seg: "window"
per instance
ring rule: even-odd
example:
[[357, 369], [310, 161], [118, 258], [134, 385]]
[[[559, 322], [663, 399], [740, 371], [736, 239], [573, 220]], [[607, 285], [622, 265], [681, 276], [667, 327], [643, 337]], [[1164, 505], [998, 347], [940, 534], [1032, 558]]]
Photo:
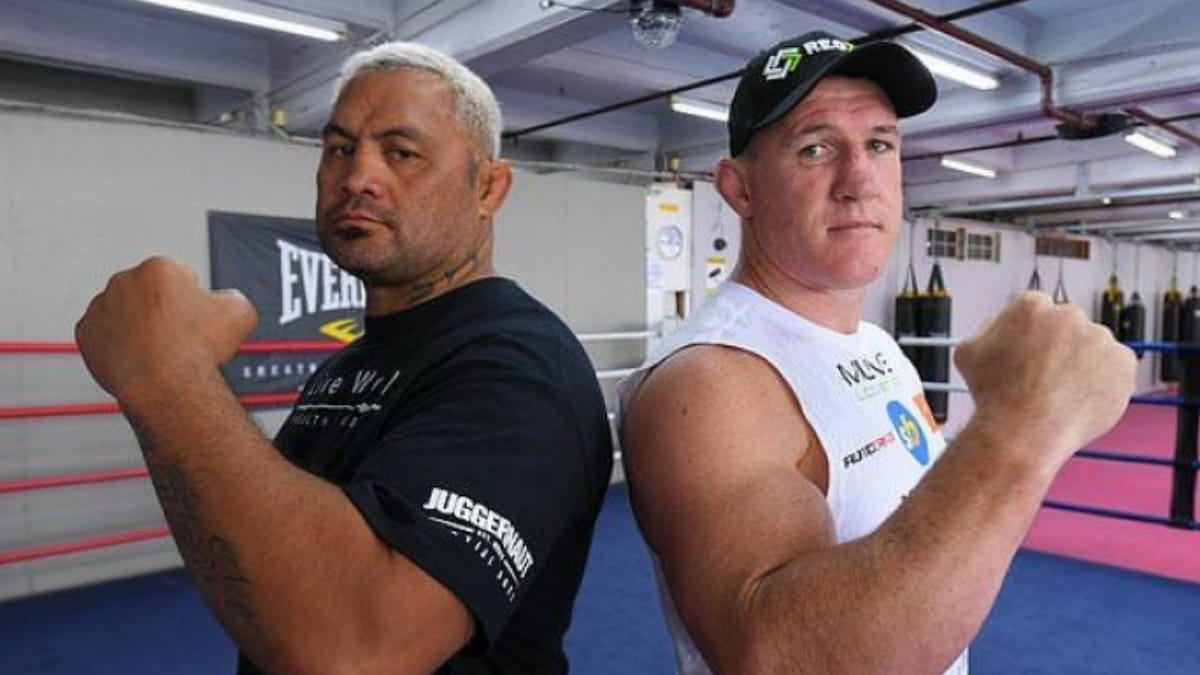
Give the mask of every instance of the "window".
[[961, 246], [963, 230], [961, 228], [952, 230], [942, 229], [931, 229], [927, 231], [927, 243], [926, 248], [929, 256], [937, 258], [951, 258], [962, 259], [962, 253]]
[[966, 250], [966, 259], [971, 260], [976, 260], [1000, 262], [1000, 238], [998, 233], [967, 233]]
[[950, 229], [931, 229], [927, 231], [926, 250], [929, 257], [1000, 262], [1000, 233], [968, 232], [964, 227]]

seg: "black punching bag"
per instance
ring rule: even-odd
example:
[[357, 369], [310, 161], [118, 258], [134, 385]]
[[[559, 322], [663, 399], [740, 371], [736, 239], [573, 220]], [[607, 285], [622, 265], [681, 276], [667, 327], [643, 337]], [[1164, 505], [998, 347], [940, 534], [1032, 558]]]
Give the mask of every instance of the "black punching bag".
[[[950, 338], [952, 302], [945, 285], [939, 263], [935, 260], [931, 273], [926, 293], [918, 297], [918, 334], [923, 337]], [[923, 347], [918, 352], [916, 365], [923, 381], [945, 383], [949, 383], [949, 347]], [[935, 419], [938, 423], [945, 423], [948, 412], [948, 391], [926, 392], [926, 398]]]
[[[1145, 308], [1138, 292], [1134, 290], [1131, 294], [1129, 301], [1122, 309], [1119, 316], [1119, 324], [1118, 339], [1122, 342], [1142, 342], [1145, 338]], [[1139, 360], [1143, 357], [1143, 352], [1139, 350], [1135, 352]]]
[[1123, 308], [1124, 296], [1119, 286], [1119, 281], [1115, 271], [1109, 278], [1108, 287], [1102, 292], [1100, 323], [1108, 328], [1115, 338], [1119, 335], [1120, 314]]
[[1178, 343], [1192, 343], [1197, 341], [1197, 313], [1200, 309], [1200, 298], [1197, 287], [1193, 285], [1189, 290], [1187, 298], [1183, 301], [1179, 315]]
[[[894, 334], [897, 340], [908, 337], [918, 337], [918, 302], [919, 294], [915, 272], [910, 261], [904, 287], [895, 299]], [[912, 346], [902, 346], [902, 351], [910, 362], [916, 363], [917, 355], [917, 348]]]
[[[1178, 289], [1176, 277], [1172, 276], [1169, 289], [1163, 295], [1160, 339], [1164, 342], [1179, 342], [1180, 313], [1182, 308], [1182, 295]], [[1176, 354], [1172, 352], [1161, 352], [1160, 357], [1160, 370], [1159, 379], [1164, 382], [1176, 382], [1178, 378], [1178, 362]]]

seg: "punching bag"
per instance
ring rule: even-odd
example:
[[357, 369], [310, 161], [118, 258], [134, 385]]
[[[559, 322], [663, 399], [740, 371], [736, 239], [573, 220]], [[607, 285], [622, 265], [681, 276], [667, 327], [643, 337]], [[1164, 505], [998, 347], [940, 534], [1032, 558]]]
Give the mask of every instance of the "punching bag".
[[[923, 337], [950, 338], [952, 301], [944, 283], [940, 264], [935, 260], [932, 268], [926, 293], [918, 297], [918, 334]], [[923, 381], [949, 383], [949, 347], [923, 347], [918, 350], [915, 364]], [[948, 413], [948, 392], [926, 392], [926, 399], [936, 422], [945, 423]]]
[[1120, 314], [1123, 308], [1124, 300], [1123, 292], [1120, 288], [1116, 271], [1110, 276], [1107, 288], [1102, 293], [1099, 323], [1109, 328], [1114, 337], [1118, 337], [1120, 325]]
[[[1119, 315], [1119, 322], [1118, 339], [1122, 342], [1142, 342], [1145, 338], [1145, 308], [1138, 292], [1134, 290], [1131, 294], [1129, 301], [1122, 309]], [[1143, 357], [1143, 352], [1139, 350], [1135, 352], [1139, 360]]]
[[[1179, 342], [1180, 315], [1182, 308], [1182, 295], [1178, 289], [1176, 277], [1172, 276], [1169, 288], [1164, 294], [1162, 300], [1162, 312], [1160, 338], [1162, 342]], [[1176, 354], [1172, 352], [1161, 352], [1160, 357], [1160, 370], [1159, 379], [1164, 382], [1176, 382], [1178, 378], [1178, 362]]]
[[1179, 315], [1178, 342], [1183, 343], [1191, 343], [1197, 341], [1197, 313], [1200, 309], [1200, 298], [1197, 287], [1193, 285], [1189, 290], [1187, 298], [1183, 301]]
[[[918, 303], [919, 293], [914, 269], [910, 261], [904, 287], [895, 299], [894, 336], [899, 340], [906, 337], [918, 337]], [[902, 346], [902, 351], [909, 360], [915, 364], [917, 359], [917, 348], [912, 346]]]

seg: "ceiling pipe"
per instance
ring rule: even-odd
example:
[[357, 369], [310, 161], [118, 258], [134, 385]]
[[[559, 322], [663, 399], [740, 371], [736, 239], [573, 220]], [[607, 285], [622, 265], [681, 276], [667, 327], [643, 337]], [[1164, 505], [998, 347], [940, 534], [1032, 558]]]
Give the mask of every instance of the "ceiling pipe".
[[[527, 127], [504, 132], [502, 138], [516, 140], [523, 136], [607, 113], [679, 94], [737, 78], [741, 76], [743, 70], [739, 70], [666, 90], [660, 91], [559, 118]], [[1023, 3], [1028, 0], [990, 0], [981, 4], [946, 14], [938, 18], [945, 21], [953, 21], [988, 12], [1005, 7]], [[857, 45], [881, 40], [889, 40], [907, 34], [924, 30], [922, 26], [916, 23], [911, 23], [905, 26], [881, 30], [850, 40]]]
[[895, 0], [868, 0], [874, 4], [902, 15], [930, 29], [944, 34], [1035, 74], [1039, 79], [1042, 93], [1041, 108], [1046, 116], [1060, 121], [1070, 128], [1086, 133], [1096, 130], [1101, 123], [1098, 115], [1081, 113], [1056, 105], [1053, 100], [1053, 73], [1050, 67], [959, 27], [938, 17]]
[[1190, 142], [1195, 146], [1200, 147], [1200, 137], [1166, 119], [1155, 116], [1138, 107], [1130, 107], [1125, 109], [1127, 113], [1149, 124], [1162, 129], [1182, 139]]
[[[1033, 137], [1026, 137], [1019, 134], [1014, 138], [1009, 140], [972, 146], [960, 147], [942, 151], [926, 152], [903, 156], [902, 161], [914, 161], [932, 159], [939, 159], [944, 156], [988, 150], [1008, 148], [1060, 140], [1058, 136], [1053, 134]], [[1168, 124], [1200, 118], [1200, 113], [1188, 113], [1166, 118], [1157, 118]], [[1134, 112], [1135, 108], [1127, 108], [1126, 111], [1132, 115], [1137, 116]]]
[[668, 0], [671, 2], [682, 7], [687, 7], [699, 10], [716, 18], [724, 18], [730, 16], [734, 10], [735, 6], [735, 0]]

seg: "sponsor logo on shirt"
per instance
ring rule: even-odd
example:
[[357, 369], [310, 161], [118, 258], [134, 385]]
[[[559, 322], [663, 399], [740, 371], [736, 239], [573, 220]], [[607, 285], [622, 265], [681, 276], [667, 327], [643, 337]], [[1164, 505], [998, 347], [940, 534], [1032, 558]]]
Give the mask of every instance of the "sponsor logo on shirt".
[[288, 423], [308, 428], [323, 428], [334, 427], [355, 428], [363, 417], [383, 410], [382, 400], [401, 378], [400, 370], [384, 371], [372, 369], [358, 369], [350, 372], [333, 372], [309, 381], [288, 419]]
[[872, 356], [856, 358], [835, 365], [844, 384], [852, 390], [858, 400], [863, 401], [883, 394], [900, 385], [900, 377], [881, 351]]
[[926, 467], [929, 463], [929, 446], [926, 436], [917, 419], [905, 406], [898, 401], [894, 400], [888, 403], [887, 412], [900, 441], [918, 463]]
[[442, 487], [433, 487], [423, 509], [429, 513], [427, 518], [448, 528], [451, 534], [462, 539], [472, 547], [488, 567], [497, 569], [496, 581], [511, 603], [515, 598], [517, 589], [534, 563], [534, 558], [522, 536], [516, 529], [510, 520], [481, 503]]
[[887, 433], [871, 441], [857, 450], [844, 456], [843, 461], [844, 467], [848, 469], [871, 456], [890, 445], [896, 442], [897, 439], [895, 431], [888, 431]]

